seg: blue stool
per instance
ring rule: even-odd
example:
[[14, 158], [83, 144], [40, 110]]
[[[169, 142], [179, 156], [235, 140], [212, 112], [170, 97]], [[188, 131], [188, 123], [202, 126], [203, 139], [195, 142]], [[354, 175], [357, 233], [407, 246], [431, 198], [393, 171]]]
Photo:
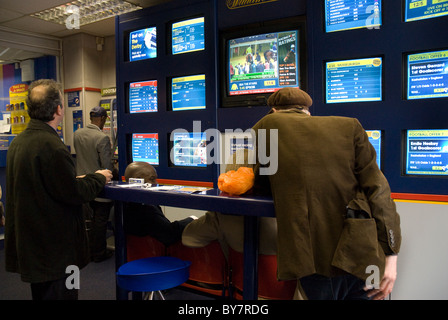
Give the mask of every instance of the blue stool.
[[164, 256], [152, 257], [135, 260], [124, 264], [117, 270], [117, 285], [126, 290], [134, 292], [145, 292], [150, 294], [145, 298], [152, 299], [154, 291], [160, 295], [161, 299], [164, 299], [161, 290], [173, 288], [182, 284], [188, 280], [189, 276], [189, 268], [192, 262], [182, 260], [174, 257]]

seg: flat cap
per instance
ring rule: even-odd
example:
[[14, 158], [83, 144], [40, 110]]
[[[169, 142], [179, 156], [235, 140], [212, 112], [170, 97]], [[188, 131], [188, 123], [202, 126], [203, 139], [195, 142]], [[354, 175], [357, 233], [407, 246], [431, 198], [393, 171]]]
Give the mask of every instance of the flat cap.
[[310, 96], [304, 91], [298, 88], [286, 87], [275, 92], [269, 97], [267, 102], [268, 106], [275, 108], [276, 107], [280, 107], [281, 109], [285, 109], [294, 107], [299, 108], [310, 107], [312, 104], [312, 100]]
[[106, 111], [103, 107], [97, 106], [95, 106], [90, 112], [90, 116], [92, 117], [96, 117], [107, 116], [107, 112]]

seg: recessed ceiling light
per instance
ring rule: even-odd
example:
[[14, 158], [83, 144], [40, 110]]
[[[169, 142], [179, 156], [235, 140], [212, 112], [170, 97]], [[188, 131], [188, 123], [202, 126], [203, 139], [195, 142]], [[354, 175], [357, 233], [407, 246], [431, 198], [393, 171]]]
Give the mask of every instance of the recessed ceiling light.
[[136, 10], [142, 9], [142, 7], [138, 6], [122, 0], [76, 0], [56, 7], [32, 14], [31, 16], [44, 20], [68, 26], [68, 24], [80, 26], [84, 25]]

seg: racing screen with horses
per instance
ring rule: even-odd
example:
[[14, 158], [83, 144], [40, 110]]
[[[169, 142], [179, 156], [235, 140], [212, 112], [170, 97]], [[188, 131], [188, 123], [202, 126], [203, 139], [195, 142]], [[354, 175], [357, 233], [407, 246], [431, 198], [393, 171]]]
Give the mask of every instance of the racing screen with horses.
[[226, 66], [221, 81], [225, 81], [222, 94], [225, 99], [223, 106], [247, 106], [266, 105], [267, 96], [284, 87], [300, 87], [303, 76], [302, 66], [304, 61], [303, 52], [303, 34], [299, 23], [293, 23], [283, 24], [279, 23], [275, 25], [266, 24], [260, 27], [242, 28], [243, 31], [227, 34], [224, 38], [221, 52], [223, 56], [222, 66]]

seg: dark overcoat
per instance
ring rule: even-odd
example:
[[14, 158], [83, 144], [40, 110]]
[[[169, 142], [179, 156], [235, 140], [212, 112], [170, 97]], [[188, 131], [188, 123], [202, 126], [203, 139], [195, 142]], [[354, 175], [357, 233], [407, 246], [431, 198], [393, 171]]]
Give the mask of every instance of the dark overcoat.
[[33, 283], [49, 281], [65, 278], [67, 266], [74, 265], [81, 269], [89, 262], [88, 248], [86, 230], [82, 210], [82, 204], [94, 199], [105, 185], [106, 179], [102, 174], [88, 174], [83, 178], [76, 178], [75, 163], [70, 153], [55, 130], [44, 122], [32, 119], [26, 129], [13, 140], [7, 154], [6, 193], [5, 261], [7, 271], [19, 273], [23, 281]]
[[[309, 116], [298, 109], [291, 109], [270, 114], [262, 118], [253, 128], [256, 134], [258, 155], [256, 187], [263, 189], [271, 188], [275, 207], [278, 227], [278, 278], [283, 279], [295, 279], [316, 273], [327, 276], [348, 272], [364, 279], [372, 272], [369, 266], [377, 266], [382, 274], [384, 270], [385, 255], [398, 254], [401, 242], [400, 219], [391, 196], [389, 184], [376, 163], [376, 153], [359, 121], [353, 118]], [[368, 212], [368, 219], [346, 219], [346, 210], [347, 206]], [[260, 155], [263, 145], [268, 149], [267, 156]], [[260, 129], [265, 130], [267, 138], [263, 139]], [[260, 168], [264, 168], [267, 174], [260, 175]], [[271, 161], [263, 166], [262, 161], [267, 161], [269, 155]], [[270, 138], [277, 134], [276, 140]]]

